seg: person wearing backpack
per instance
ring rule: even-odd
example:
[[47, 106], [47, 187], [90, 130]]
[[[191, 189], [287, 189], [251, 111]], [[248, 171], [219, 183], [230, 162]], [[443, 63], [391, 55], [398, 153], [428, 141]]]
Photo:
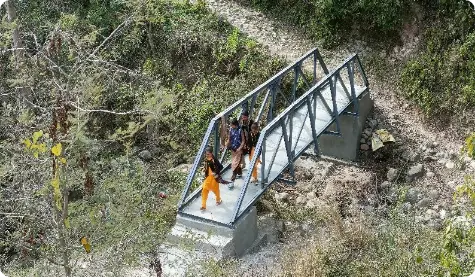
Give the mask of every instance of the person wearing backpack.
[[206, 210], [206, 205], [209, 192], [210, 190], [215, 194], [216, 198], [216, 205], [221, 205], [222, 201], [220, 196], [219, 181], [223, 179], [220, 177], [220, 173], [223, 168], [222, 164], [218, 160], [213, 154], [213, 148], [209, 146], [206, 148], [205, 155], [206, 155], [204, 168], [205, 178], [202, 188], [202, 201], [201, 210]]
[[231, 127], [227, 144], [227, 148], [231, 151], [231, 168], [233, 173], [232, 176], [231, 181], [235, 181], [237, 175], [242, 176], [242, 169], [241, 165], [242, 155], [245, 144], [245, 140], [244, 133], [240, 127], [237, 119], [234, 119], [231, 123]]

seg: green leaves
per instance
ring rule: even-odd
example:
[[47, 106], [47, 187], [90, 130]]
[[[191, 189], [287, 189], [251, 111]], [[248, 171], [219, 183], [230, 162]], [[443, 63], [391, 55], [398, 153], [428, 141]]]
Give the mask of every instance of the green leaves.
[[43, 132], [41, 129], [40, 131], [34, 132], [31, 141], [29, 138], [24, 140], [23, 143], [24, 143], [27, 150], [28, 151], [32, 153], [35, 158], [39, 158], [39, 154], [45, 153], [46, 151], [46, 144], [44, 143], [39, 143], [38, 140], [43, 136]]
[[56, 145], [52, 147], [51, 151], [55, 157], [59, 157], [61, 155], [62, 149], [62, 145], [63, 144], [60, 143], [56, 144]]
[[472, 158], [475, 158], [475, 132], [468, 137], [467, 138], [465, 141], [464, 151], [466, 151], [467, 155]]
[[[424, 35], [425, 39], [424, 51], [405, 65], [400, 80], [400, 86], [404, 95], [418, 105], [427, 116], [434, 116], [443, 114], [450, 115], [460, 113], [475, 106], [475, 54], [473, 50], [475, 46], [475, 15], [472, 10], [467, 14], [469, 8], [463, 5], [459, 5], [453, 1], [449, 1], [439, 5], [445, 8], [439, 10], [433, 27], [428, 29]], [[462, 19], [457, 19], [460, 15], [464, 15]]]

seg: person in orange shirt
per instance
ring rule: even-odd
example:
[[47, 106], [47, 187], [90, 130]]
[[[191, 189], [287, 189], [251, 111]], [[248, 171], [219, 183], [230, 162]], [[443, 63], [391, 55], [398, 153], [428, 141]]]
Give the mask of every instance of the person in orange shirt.
[[212, 147], [208, 146], [205, 152], [206, 157], [205, 158], [205, 165], [204, 169], [205, 175], [205, 179], [203, 183], [202, 192], [202, 201], [201, 210], [206, 210], [206, 205], [209, 191], [212, 191], [216, 196], [216, 205], [221, 205], [222, 201], [220, 197], [219, 184], [218, 180], [221, 180], [219, 174], [223, 167], [219, 162], [214, 156]]
[[[251, 130], [249, 134], [248, 145], [247, 144], [249, 151], [250, 149], [249, 161], [251, 161], [253, 155], [260, 135], [259, 128], [257, 122], [253, 122], [251, 126]], [[252, 172], [252, 177], [251, 182], [257, 184], [257, 168], [256, 164], [260, 163], [260, 159], [257, 159]]]

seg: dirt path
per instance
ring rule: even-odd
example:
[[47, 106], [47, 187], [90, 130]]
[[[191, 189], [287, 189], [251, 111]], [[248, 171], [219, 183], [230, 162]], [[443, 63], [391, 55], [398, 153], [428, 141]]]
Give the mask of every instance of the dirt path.
[[[294, 61], [309, 50], [317, 46], [311, 41], [307, 39], [296, 31], [285, 27], [274, 19], [267, 16], [260, 12], [241, 5], [233, 1], [219, 0], [206, 0], [209, 8], [217, 14], [224, 17], [230, 23], [254, 39], [261, 44], [267, 47], [271, 55], [282, 57], [289, 61]], [[331, 55], [329, 52], [320, 49], [325, 58], [325, 62], [331, 67], [336, 65], [349, 55], [349, 52], [344, 52], [340, 51]]]

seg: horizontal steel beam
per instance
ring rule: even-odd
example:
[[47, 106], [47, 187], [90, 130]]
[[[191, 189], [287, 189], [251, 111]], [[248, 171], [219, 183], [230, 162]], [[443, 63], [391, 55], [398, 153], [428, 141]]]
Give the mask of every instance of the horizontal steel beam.
[[[262, 84], [249, 93], [245, 96], [223, 111], [217, 115], [214, 119], [216, 120], [220, 118], [221, 116], [225, 116], [232, 112], [246, 101], [250, 99], [257, 93], [263, 89], [271, 85], [278, 80], [284, 75], [291, 71], [303, 61], [314, 54], [321, 57], [319, 52], [317, 48], [314, 48], [306, 53], [293, 63], [286, 67]], [[326, 67], [321, 64], [322, 68], [326, 68]]]

